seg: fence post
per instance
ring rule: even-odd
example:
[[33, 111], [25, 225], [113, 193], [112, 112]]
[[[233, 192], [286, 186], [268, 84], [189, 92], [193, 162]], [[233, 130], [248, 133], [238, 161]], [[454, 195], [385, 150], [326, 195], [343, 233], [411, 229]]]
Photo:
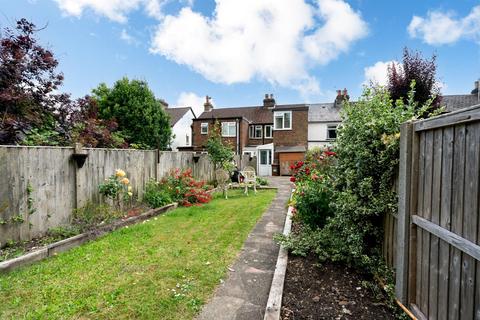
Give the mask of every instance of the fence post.
[[412, 172], [412, 143], [414, 131], [413, 130], [413, 122], [409, 121], [401, 124], [400, 151], [399, 176], [398, 215], [397, 242], [397, 250], [395, 266], [396, 276], [395, 292], [396, 296], [403, 304], [407, 304], [408, 279], [409, 239], [410, 217], [411, 188]]

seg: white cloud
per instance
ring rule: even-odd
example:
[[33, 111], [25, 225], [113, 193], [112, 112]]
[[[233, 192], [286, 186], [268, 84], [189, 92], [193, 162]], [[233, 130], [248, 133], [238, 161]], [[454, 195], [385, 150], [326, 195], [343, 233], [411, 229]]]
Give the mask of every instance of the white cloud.
[[[198, 116], [203, 112], [204, 108], [204, 103], [206, 98], [204, 96], [200, 96], [192, 92], [182, 92], [179, 96], [176, 103], [175, 107], [191, 107], [193, 110], [196, 116]], [[212, 98], [210, 101], [213, 105], [215, 104]]]
[[127, 20], [127, 14], [137, 9], [144, 5], [145, 12], [150, 16], [157, 18], [161, 18], [162, 16], [161, 8], [165, 0], [55, 0], [62, 11], [65, 15], [81, 17], [85, 9], [91, 9], [95, 14], [107, 17], [109, 19], [121, 23], [125, 23]]
[[364, 68], [364, 72], [365, 80], [362, 85], [367, 85], [371, 83], [384, 86], [387, 85], [388, 79], [388, 68], [394, 63], [401, 71], [401, 64], [394, 60], [390, 61], [377, 61], [374, 65], [370, 66]]
[[412, 19], [407, 29], [411, 37], [416, 38], [420, 38], [425, 42], [432, 45], [440, 45], [453, 43], [463, 38], [472, 39], [475, 41], [480, 41], [480, 6], [477, 6], [472, 9], [468, 15], [462, 18], [456, 18], [453, 12], [429, 11], [426, 18], [415, 16]]
[[122, 29], [122, 30], [120, 34], [120, 38], [128, 44], [132, 45], [136, 45], [138, 44], [138, 40], [134, 37], [129, 34], [126, 30], [127, 29]]
[[186, 6], [176, 15], [167, 15], [158, 27], [150, 50], [178, 63], [185, 64], [211, 81], [228, 84], [247, 82], [257, 77], [273, 84], [297, 89], [303, 94], [319, 93], [319, 86], [317, 80], [308, 74], [308, 69], [315, 64], [325, 65], [343, 52], [348, 51], [351, 43], [367, 35], [367, 26], [358, 13], [354, 12], [348, 4], [341, 0], [318, 0], [315, 7], [308, 4], [303, 0], [267, 0], [263, 1], [251, 0], [238, 1], [230, 0], [217, 0], [214, 14], [210, 19]]

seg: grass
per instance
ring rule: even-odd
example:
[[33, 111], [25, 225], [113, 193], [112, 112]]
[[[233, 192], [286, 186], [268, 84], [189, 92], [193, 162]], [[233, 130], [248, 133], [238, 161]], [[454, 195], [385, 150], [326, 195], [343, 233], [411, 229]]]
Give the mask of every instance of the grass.
[[274, 190], [262, 190], [256, 195], [244, 196], [241, 190], [229, 191], [229, 200], [224, 200], [218, 196], [211, 202], [201, 207], [180, 208], [147, 222], [118, 230], [102, 238], [36, 264], [0, 276], [0, 319], [192, 319], [226, 274], [227, 267], [233, 262], [248, 234], [266, 209], [275, 195]]

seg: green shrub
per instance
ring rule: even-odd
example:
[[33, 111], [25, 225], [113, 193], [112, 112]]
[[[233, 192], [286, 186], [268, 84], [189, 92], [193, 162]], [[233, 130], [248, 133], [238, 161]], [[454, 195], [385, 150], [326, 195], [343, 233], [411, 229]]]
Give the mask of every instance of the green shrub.
[[261, 186], [267, 186], [269, 183], [267, 179], [266, 178], [258, 177], [256, 179], [256, 183]]
[[295, 218], [311, 227], [316, 227], [321, 228], [327, 223], [327, 218], [333, 216], [333, 211], [330, 205], [332, 194], [332, 189], [326, 178], [307, 181], [301, 184], [297, 184], [297, 188], [295, 192], [295, 203], [296, 213]]
[[71, 225], [73, 226], [61, 226], [48, 229], [46, 236], [44, 240], [45, 243], [50, 243], [62, 240], [67, 238], [72, 237], [81, 233], [80, 227], [75, 225]]
[[120, 210], [116, 210], [109, 206], [104, 204], [98, 205], [90, 202], [81, 208], [74, 210], [73, 215], [73, 224], [79, 227], [82, 232], [94, 226], [110, 222], [123, 216], [123, 214]]
[[419, 117], [427, 113], [430, 107], [429, 103], [419, 108], [413, 99], [414, 93], [414, 82], [406, 105], [399, 99], [395, 104], [390, 98], [388, 91], [382, 87], [366, 88], [361, 98], [354, 104], [346, 104], [342, 111], [343, 122], [336, 141], [337, 161], [333, 172], [334, 180], [334, 189], [332, 204], [335, 214], [328, 222], [323, 231], [324, 235], [321, 255], [334, 255], [373, 272], [382, 264], [381, 248], [383, 240], [383, 217], [388, 214], [397, 214], [397, 195], [393, 187], [395, 177], [398, 171], [399, 155], [400, 127], [402, 123]]
[[170, 203], [172, 203], [171, 197], [166, 187], [160, 183], [152, 179], [152, 180], [148, 181], [145, 188], [145, 192], [143, 197], [143, 201], [151, 207], [156, 208], [161, 207]]

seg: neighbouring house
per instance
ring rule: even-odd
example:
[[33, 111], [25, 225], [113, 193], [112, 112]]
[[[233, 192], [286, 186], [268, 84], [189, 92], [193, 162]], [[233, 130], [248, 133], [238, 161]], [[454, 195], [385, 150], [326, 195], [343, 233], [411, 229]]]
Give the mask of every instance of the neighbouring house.
[[480, 80], [474, 81], [474, 88], [470, 94], [450, 95], [442, 95], [441, 105], [446, 107], [446, 111], [453, 111], [464, 108], [480, 104], [480, 94], [479, 90], [480, 84]]
[[345, 88], [344, 90], [337, 90], [337, 95], [335, 101], [332, 103], [325, 103], [311, 104], [309, 105], [308, 120], [308, 149], [311, 149], [315, 147], [322, 147], [331, 145], [337, 136], [337, 129], [341, 121], [340, 111], [344, 102], [349, 99], [348, 92]]
[[196, 116], [191, 107], [179, 107], [171, 108], [166, 105], [165, 110], [170, 116], [170, 122], [172, 129], [173, 139], [170, 147], [172, 151], [177, 151], [180, 149], [184, 150], [192, 147], [192, 122], [196, 117]]
[[236, 154], [246, 154], [257, 157], [258, 174], [263, 176], [274, 175], [288, 175], [290, 171], [289, 167], [293, 162], [303, 159], [307, 149], [308, 129], [308, 104], [277, 105], [272, 94], [266, 95], [261, 106], [229, 108], [213, 108], [208, 95], [204, 107], [204, 112], [197, 118], [193, 120], [193, 151], [204, 152], [209, 133], [217, 121], [221, 127], [221, 132], [224, 142], [229, 143], [232, 147]]

